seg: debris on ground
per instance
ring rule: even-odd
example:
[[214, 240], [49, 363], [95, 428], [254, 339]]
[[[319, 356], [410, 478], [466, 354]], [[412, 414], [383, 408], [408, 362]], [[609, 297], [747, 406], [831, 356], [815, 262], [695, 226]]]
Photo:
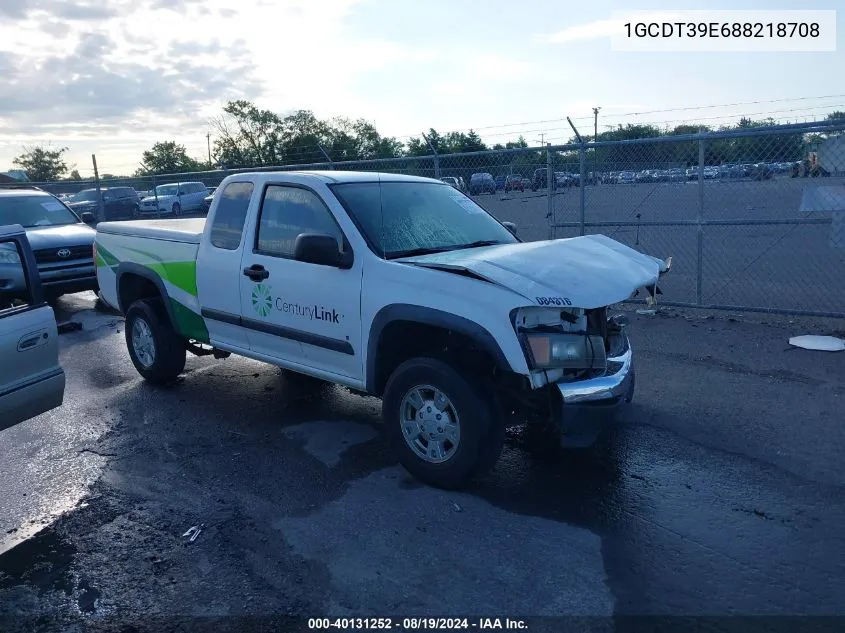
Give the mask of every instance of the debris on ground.
[[845, 340], [832, 336], [810, 335], [802, 335], [789, 338], [789, 344], [804, 349], [819, 351], [841, 351], [845, 350]]
[[640, 315], [651, 316], [653, 316], [658, 312], [654, 309], [638, 309], [637, 308], [636, 313]]
[[63, 334], [72, 332], [82, 330], [82, 324], [77, 321], [66, 321], [57, 324], [57, 328], [58, 334]]
[[188, 538], [191, 543], [195, 541], [198, 537], [202, 530], [202, 526], [196, 525], [190, 528], [183, 534], [183, 538]]
[[456, 512], [460, 512], [462, 511], [462, 507], [458, 504], [456, 503], [452, 503], [453, 507]]

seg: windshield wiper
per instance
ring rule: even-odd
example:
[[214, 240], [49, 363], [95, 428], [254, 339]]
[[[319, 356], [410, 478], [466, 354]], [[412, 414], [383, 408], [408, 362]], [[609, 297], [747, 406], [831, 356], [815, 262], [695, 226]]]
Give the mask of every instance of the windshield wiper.
[[448, 246], [444, 247], [424, 247], [390, 252], [385, 255], [386, 259], [392, 259], [417, 256], [421, 255], [432, 254], [448, 251], [453, 249], [455, 247]]
[[496, 245], [503, 244], [503, 242], [496, 240], [480, 240], [467, 244], [465, 244], [454, 247], [453, 246], [454, 250], [462, 249], [466, 249], [480, 247]]
[[497, 240], [480, 240], [469, 244], [454, 245], [439, 247], [426, 247], [393, 252], [387, 255], [388, 259], [408, 257], [445, 252], [456, 250], [460, 250], [479, 247], [496, 245], [505, 243]]

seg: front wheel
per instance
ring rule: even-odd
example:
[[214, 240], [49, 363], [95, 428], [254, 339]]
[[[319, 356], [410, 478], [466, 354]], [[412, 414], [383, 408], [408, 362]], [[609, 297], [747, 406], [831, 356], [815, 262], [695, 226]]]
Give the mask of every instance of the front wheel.
[[138, 205], [134, 205], [131, 210], [131, 211], [130, 215], [132, 219], [138, 219], [140, 216], [140, 209]]
[[126, 313], [124, 331], [130, 358], [137, 371], [147, 380], [154, 384], [165, 384], [174, 381], [185, 368], [186, 350], [184, 342], [173, 329], [170, 324], [161, 299], [151, 300], [145, 299], [133, 302]]
[[181, 205], [178, 203], [174, 203], [172, 207], [172, 214], [174, 217], [178, 217], [181, 213]]
[[389, 441], [400, 462], [410, 473], [423, 482], [440, 488], [453, 489], [461, 487], [477, 476], [492, 468], [501, 453], [504, 440], [504, 427], [497, 415], [492, 396], [487, 395], [481, 385], [469, 380], [447, 363], [433, 358], [421, 357], [403, 362], [393, 373], [388, 381], [383, 398], [383, 416]]

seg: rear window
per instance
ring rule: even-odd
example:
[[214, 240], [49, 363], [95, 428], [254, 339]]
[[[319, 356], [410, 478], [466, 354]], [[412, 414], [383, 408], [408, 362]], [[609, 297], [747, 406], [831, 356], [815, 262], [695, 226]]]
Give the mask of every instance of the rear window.
[[212, 246], [226, 250], [236, 250], [240, 244], [248, 208], [254, 188], [254, 184], [247, 182], [234, 182], [228, 184], [219, 195], [215, 196], [217, 203], [210, 236]]

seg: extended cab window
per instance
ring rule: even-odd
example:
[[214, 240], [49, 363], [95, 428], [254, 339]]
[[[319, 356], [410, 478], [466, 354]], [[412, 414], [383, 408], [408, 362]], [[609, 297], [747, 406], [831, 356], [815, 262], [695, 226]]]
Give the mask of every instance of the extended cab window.
[[310, 190], [296, 187], [271, 185], [267, 188], [262, 205], [257, 240], [257, 250], [264, 254], [285, 257], [292, 257], [297, 236], [304, 233], [317, 233], [331, 235], [337, 239], [339, 246], [343, 245], [343, 236], [331, 213], [319, 197]]
[[235, 250], [239, 247], [249, 204], [255, 186], [248, 182], [234, 182], [227, 185], [219, 196], [216, 212], [213, 221], [210, 237], [212, 245], [218, 248], [229, 250]]
[[23, 263], [23, 257], [15, 241], [0, 241], [0, 317], [8, 310], [27, 306], [33, 304]]

